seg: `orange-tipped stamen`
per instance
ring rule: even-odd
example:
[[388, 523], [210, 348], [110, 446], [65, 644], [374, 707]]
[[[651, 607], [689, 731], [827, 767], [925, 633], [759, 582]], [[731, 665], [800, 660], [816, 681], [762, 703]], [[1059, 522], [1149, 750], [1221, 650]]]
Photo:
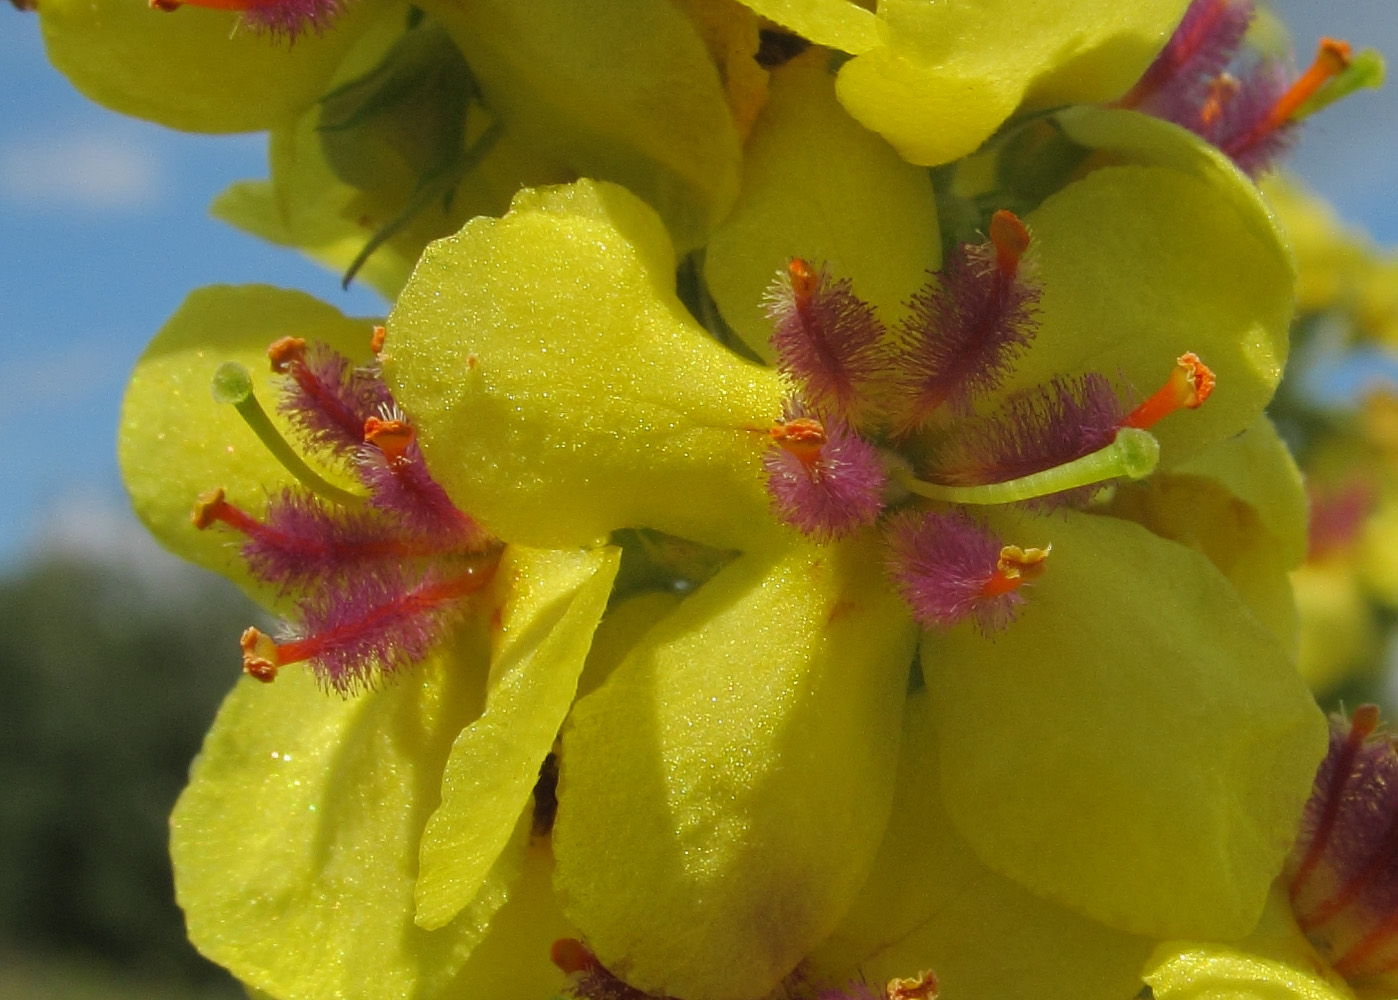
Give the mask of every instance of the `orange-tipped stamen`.
[[788, 275], [797, 309], [807, 309], [819, 287], [819, 275], [804, 258], [792, 257], [788, 264]]
[[227, 502], [223, 488], [216, 488], [200, 495], [191, 514], [191, 521], [198, 530], [205, 530], [217, 523], [223, 523], [244, 534], [253, 534], [262, 528], [262, 524], [243, 511]]
[[303, 338], [288, 336], [279, 339], [270, 344], [267, 350], [267, 354], [273, 371], [279, 374], [284, 374], [292, 363], [300, 363], [304, 364], [307, 344]]
[[1007, 278], [1012, 278], [1016, 275], [1020, 262], [1030, 243], [1030, 235], [1024, 223], [1012, 212], [1003, 209], [994, 213], [989, 224], [990, 240], [995, 249], [997, 270]]
[[1052, 546], [1026, 548], [1013, 545], [1006, 545], [1001, 549], [995, 570], [980, 590], [983, 598], [995, 598], [1011, 592], [1041, 576], [1046, 566], [1046, 561]]
[[267, 635], [254, 627], [249, 627], [243, 633], [240, 639], [244, 672], [255, 679], [265, 683], [273, 682], [283, 662], [280, 657], [280, 650], [274, 641]]
[[366, 442], [376, 447], [391, 461], [402, 460], [414, 438], [414, 430], [407, 422], [397, 419], [382, 419], [372, 416], [366, 419], [364, 426], [364, 438]]
[[1229, 150], [1247, 150], [1289, 122], [1301, 107], [1307, 103], [1327, 82], [1341, 73], [1350, 65], [1352, 52], [1350, 45], [1342, 40], [1323, 38], [1319, 44], [1316, 57], [1312, 64], [1273, 105], [1265, 117], [1235, 141], [1228, 144]]
[[1215, 374], [1192, 352], [1181, 355], [1164, 385], [1128, 415], [1120, 426], [1147, 430], [1164, 417], [1180, 409], [1193, 409], [1199, 407], [1213, 391], [1216, 381]]
[[372, 330], [370, 342], [370, 348], [372, 353], [377, 356], [381, 354], [383, 349], [386, 337], [386, 327], [382, 325], [375, 325]]
[[794, 455], [807, 470], [820, 459], [823, 449], [828, 440], [826, 430], [821, 422], [813, 418], [802, 417], [780, 422], [770, 429], [770, 437], [779, 447]]
[[884, 992], [886, 1000], [935, 1000], [939, 992], [939, 984], [935, 973], [930, 970], [922, 970], [915, 977], [891, 979], [886, 986]]
[[1212, 128], [1219, 122], [1228, 106], [1241, 88], [1240, 80], [1228, 73], [1221, 73], [1210, 82], [1204, 102], [1200, 110], [1200, 122], [1206, 128]]
[[598, 962], [582, 942], [572, 938], [561, 938], [554, 941], [550, 948], [550, 961], [568, 976], [598, 968]]
[[[1343, 785], [1352, 772], [1355, 759], [1367, 738], [1375, 732], [1381, 715], [1377, 705], [1365, 704], [1356, 709], [1350, 719], [1350, 729], [1333, 768], [1335, 787], [1330, 788], [1312, 839], [1288, 886], [1289, 897], [1294, 903], [1306, 885], [1329, 845], [1343, 799]], [[1322, 922], [1309, 915], [1298, 915], [1298, 920], [1304, 929]]]

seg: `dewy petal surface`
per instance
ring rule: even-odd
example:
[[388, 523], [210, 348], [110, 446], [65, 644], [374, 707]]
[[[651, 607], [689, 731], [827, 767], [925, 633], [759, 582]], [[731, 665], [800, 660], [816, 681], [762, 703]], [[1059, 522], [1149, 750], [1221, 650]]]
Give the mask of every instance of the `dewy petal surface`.
[[394, 4], [385, 9], [371, 3], [353, 4], [324, 34], [304, 33], [293, 46], [247, 30], [235, 31], [238, 14], [188, 7], [169, 14], [153, 10], [145, 3], [125, 0], [47, 0], [38, 7], [49, 60], [87, 97], [115, 111], [184, 130], [213, 133], [251, 131], [269, 128], [316, 102], [335, 68], [361, 31], [380, 17], [404, 17], [404, 6]]
[[1044, 383], [1064, 372], [1089, 370], [1125, 379], [1143, 399], [1162, 383], [1179, 355], [1192, 350], [1218, 375], [1217, 388], [1202, 408], [1168, 417], [1151, 429], [1162, 445], [1161, 465], [1166, 468], [1251, 426], [1273, 394], [1286, 358], [1294, 279], [1288, 253], [1273, 228], [1260, 233], [1256, 219], [1235, 210], [1234, 193], [1193, 173], [1166, 167], [1121, 166], [1101, 168], [1066, 186], [1027, 217], [1037, 238], [1042, 289], [1039, 332], [1002, 388], [1006, 393]]
[[484, 615], [465, 622], [456, 640], [395, 685], [346, 699], [325, 693], [309, 670], [288, 667], [269, 685], [245, 677], [225, 701], [171, 819], [171, 848], [178, 896], [195, 946], [241, 979], [282, 1000], [313, 1000], [334, 994], [385, 1000], [432, 996], [459, 968], [504, 899], [520, 864], [526, 821], [516, 850], [504, 852], [471, 909], [441, 931], [425, 932], [412, 924], [419, 835], [438, 800], [442, 771], [456, 734], [481, 711], [487, 657]]
[[572, 186], [522, 192], [503, 219], [475, 219], [460, 234], [430, 246], [389, 320], [384, 376], [418, 427], [429, 465], [459, 506], [507, 541], [544, 547], [587, 545], [621, 526], [645, 526], [724, 548], [771, 546], [784, 532], [771, 515], [758, 461], [772, 421], [781, 414], [781, 387], [775, 372], [739, 359], [696, 325], [674, 294], [674, 253], [654, 211], [619, 186], [583, 180]]
[[[269, 344], [284, 335], [322, 341], [354, 361], [368, 361], [371, 322], [351, 318], [303, 293], [255, 285], [217, 286], [196, 290], [156, 335], [137, 364], [123, 402], [118, 449], [123, 478], [137, 515], [163, 545], [185, 558], [234, 580], [255, 596], [268, 596], [268, 587], [253, 582], [235, 543], [222, 530], [196, 531], [189, 515], [199, 494], [222, 486], [230, 502], [259, 513], [269, 497], [295, 482], [231, 406], [213, 400], [210, 381], [221, 362], [236, 361], [250, 369], [259, 400], [275, 424], [286, 434], [288, 425], [276, 410], [277, 395], [266, 352]], [[324, 475], [343, 486], [352, 484], [347, 475], [323, 468]]]
[[705, 278], [723, 316], [754, 352], [769, 360], [771, 327], [762, 303], [773, 276], [793, 256], [829, 266], [834, 276], [851, 279], [855, 293], [876, 307], [887, 324], [897, 318], [928, 272], [939, 268], [941, 253], [934, 192], [928, 173], [905, 162], [884, 141], [855, 122], [836, 102], [824, 52], [812, 51], [772, 72], [770, 97], [758, 119], [745, 151], [742, 192], [732, 212], [715, 232], [705, 252]]
[[1033, 997], [1037, 1000], [1120, 1000], [1139, 991], [1141, 967], [1153, 942], [1115, 930], [1033, 895], [1013, 881], [986, 869], [956, 832], [942, 802], [941, 779], [930, 698], [925, 689], [909, 694], [894, 804], [888, 828], [873, 869], [841, 926], [810, 958], [819, 977], [840, 983], [856, 971], [874, 984], [924, 968], [935, 968], [944, 996], [980, 1000]]
[[640, 989], [698, 1000], [744, 1000], [767, 994], [839, 921], [872, 863], [891, 803], [903, 700], [915, 633], [905, 609], [885, 584], [877, 547], [866, 537], [824, 549], [800, 544], [778, 557], [747, 554], [728, 566], [646, 634], [601, 688], [578, 703], [564, 732], [555, 844], [563, 905], [602, 961]]
[[1037, 583], [1019, 619], [991, 645], [965, 627], [923, 640], [922, 661], [935, 707], [948, 812], [980, 859], [1033, 891], [1120, 929], [1156, 937], [1237, 938], [1252, 928], [1290, 843], [1325, 744], [1325, 722], [1279, 642], [1252, 617], [1227, 581], [1204, 557], [1127, 521], [1070, 512], [1058, 517], [1025, 517], [1002, 529], [1008, 535], [1053, 544], [1053, 566]]
[[450, 752], [442, 782], [442, 804], [429, 820], [422, 839], [420, 868], [416, 886], [418, 925], [432, 930], [446, 925], [486, 887], [494, 864], [509, 840], [572, 701], [597, 624], [606, 605], [621, 553], [615, 548], [586, 552], [525, 550], [511, 546], [497, 571], [496, 584], [505, 591], [485, 710], [481, 717], [461, 731]]
[[910, 162], [933, 166], [970, 154], [1020, 107], [1107, 101], [1119, 96], [1134, 83], [1165, 41], [1184, 11], [1186, 0], [1155, 0], [1126, 4], [1108, 0], [1057, 0], [1029, 3], [1024, 0], [980, 0], [974, 3], [928, 3], [921, 0], [884, 0], [878, 6], [881, 44], [848, 62], [839, 72], [839, 99], [859, 121], [887, 138]]
[[481, 0], [467, 4], [433, 0], [423, 8], [441, 19], [467, 58], [487, 104], [526, 145], [582, 175], [613, 180], [640, 194], [662, 215], [679, 245], [698, 246], [711, 226], [726, 212], [737, 192], [741, 149], [719, 74], [693, 25], [673, 5], [645, 0], [612, 0], [600, 5], [581, 5], [571, 0]]

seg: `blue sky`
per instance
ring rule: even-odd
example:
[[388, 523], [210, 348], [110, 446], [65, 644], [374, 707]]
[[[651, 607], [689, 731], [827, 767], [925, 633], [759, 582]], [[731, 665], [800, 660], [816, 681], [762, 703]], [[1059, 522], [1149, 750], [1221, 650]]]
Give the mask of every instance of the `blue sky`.
[[[5, 427], [8, 464], [0, 480], [0, 568], [12, 566], [35, 548], [78, 538], [99, 547], [107, 537], [136, 529], [118, 513], [125, 507], [113, 454], [117, 416], [124, 380], [147, 340], [192, 288], [208, 283], [260, 281], [305, 289], [356, 315], [383, 312], [382, 302], [364, 288], [343, 293], [336, 278], [290, 252], [268, 246], [206, 217], [211, 197], [232, 180], [265, 175], [265, 142], [261, 136], [210, 137], [177, 133], [111, 114], [81, 98], [44, 60], [36, 17], [11, 11], [0, 6], [0, 87], [0, 301], [5, 302], [6, 350], [0, 354], [0, 426]], [[1310, 127], [1291, 165], [1382, 242], [1398, 243], [1398, 100], [1392, 91], [1363, 94], [1327, 113]], [[1291, 0], [1281, 5], [1304, 59], [1322, 32], [1398, 54], [1398, 5], [1392, 0]]]

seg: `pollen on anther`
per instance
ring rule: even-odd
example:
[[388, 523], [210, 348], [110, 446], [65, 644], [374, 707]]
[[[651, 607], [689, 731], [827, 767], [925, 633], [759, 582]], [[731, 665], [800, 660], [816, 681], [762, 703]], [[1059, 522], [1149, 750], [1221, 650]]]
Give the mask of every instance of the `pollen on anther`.
[[946, 628], [971, 618], [981, 633], [986, 635], [1007, 627], [1025, 601], [1019, 587], [1040, 575], [1048, 549], [1022, 549], [1002, 545], [991, 532], [963, 514], [907, 511], [890, 520], [886, 528], [890, 577], [923, 628]]
[[887, 475], [879, 450], [838, 420], [822, 422], [808, 416], [798, 404], [790, 405], [785, 419], [772, 430], [773, 443], [763, 457], [768, 491], [779, 519], [821, 542], [844, 537], [876, 521], [883, 509]]

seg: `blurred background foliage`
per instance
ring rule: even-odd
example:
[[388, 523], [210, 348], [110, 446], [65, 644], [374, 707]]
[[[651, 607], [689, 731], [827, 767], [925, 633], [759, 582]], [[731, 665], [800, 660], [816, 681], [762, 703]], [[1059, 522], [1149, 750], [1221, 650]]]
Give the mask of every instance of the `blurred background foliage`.
[[200, 958], [185, 940], [183, 922], [175, 903], [166, 846], [166, 820], [213, 713], [239, 670], [236, 635], [259, 615], [230, 584], [150, 555], [149, 563], [91, 562], [63, 554], [47, 556], [0, 581], [0, 676], [5, 680], [0, 705], [0, 922], [0, 999], [229, 997], [242, 995], [224, 973]]

